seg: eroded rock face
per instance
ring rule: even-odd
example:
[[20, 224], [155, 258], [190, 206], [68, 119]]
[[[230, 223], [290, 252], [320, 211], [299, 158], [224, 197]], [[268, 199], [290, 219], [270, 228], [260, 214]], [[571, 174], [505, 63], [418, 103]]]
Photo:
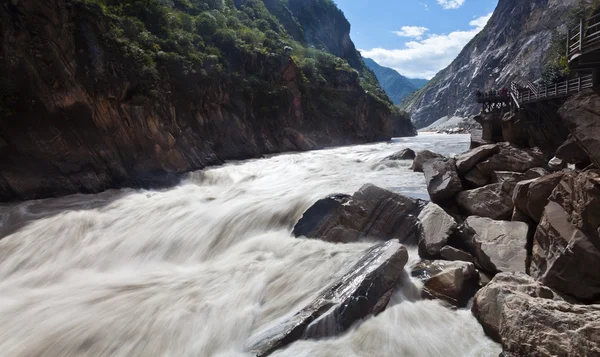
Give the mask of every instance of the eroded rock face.
[[416, 153], [411, 169], [416, 172], [423, 172], [423, 165], [426, 161], [437, 158], [444, 158], [444, 156], [430, 151], [428, 150], [424, 150]]
[[599, 118], [600, 108], [600, 96], [592, 89], [588, 89], [573, 96], [560, 108], [559, 113], [566, 123], [573, 137], [595, 165], [600, 169], [600, 122]]
[[549, 287], [570, 295], [584, 301], [595, 301], [600, 299], [600, 175], [598, 171], [591, 171], [578, 174], [566, 174], [554, 190], [544, 211], [543, 217], [535, 234], [533, 251], [532, 274]]
[[473, 216], [466, 219], [460, 230], [461, 239], [468, 247], [471, 254], [476, 258], [478, 265], [490, 273], [505, 272], [525, 272], [527, 255], [526, 247], [528, 228], [527, 224], [520, 222], [496, 221], [488, 218], [476, 217]]
[[454, 160], [450, 159], [442, 159], [438, 158], [426, 161], [423, 165], [423, 170], [427, 184], [428, 192], [433, 202], [443, 202], [450, 199], [464, 188], [456, 170]]
[[429, 203], [421, 212], [418, 218], [420, 222], [419, 249], [419, 254], [424, 257], [434, 257], [439, 255], [441, 250], [446, 244], [451, 234], [455, 231], [458, 226], [456, 220], [435, 203]]
[[260, 333], [248, 342], [248, 349], [254, 356], [263, 357], [297, 340], [305, 338], [321, 338], [333, 336], [347, 330], [353, 323], [370, 315], [375, 315], [385, 309], [393, 291], [397, 286], [403, 274], [403, 269], [408, 260], [407, 250], [396, 239], [374, 246], [366, 251], [363, 257], [341, 278], [325, 289], [317, 298], [296, 314], [282, 321], [269, 330]]
[[349, 198], [345, 197], [334, 202], [329, 199], [319, 201], [306, 212], [294, 228], [294, 235], [320, 239], [330, 242], [343, 243], [357, 242], [362, 239], [378, 239], [382, 240], [399, 239], [402, 243], [417, 244], [418, 236], [418, 221], [417, 217], [421, 211], [424, 202], [390, 192], [373, 185], [367, 184]]
[[499, 152], [488, 159], [482, 162], [477, 165], [481, 172], [490, 175], [495, 171], [525, 172], [530, 169], [541, 166], [545, 164], [545, 159], [543, 153], [538, 149], [519, 149], [505, 143], [500, 145], [499, 146]]
[[555, 188], [560, 182], [564, 175], [563, 171], [535, 179], [523, 181], [516, 184], [512, 198], [516, 208], [527, 215], [537, 223], [541, 220], [544, 209], [548, 203], [549, 197]]
[[473, 263], [458, 261], [452, 262], [439, 260], [433, 261], [424, 260], [416, 265], [412, 270], [412, 275], [420, 279], [424, 283], [423, 292], [423, 297], [428, 298], [440, 299], [458, 307], [464, 307], [477, 290], [478, 286], [479, 275]]
[[461, 192], [456, 196], [456, 200], [459, 206], [463, 209], [470, 215], [484, 217], [501, 220], [502, 219], [510, 219], [513, 211], [514, 205], [511, 197], [507, 191], [509, 186], [505, 184], [492, 184], [479, 188]]
[[411, 149], [407, 148], [393, 154], [385, 158], [385, 160], [414, 160], [416, 156], [416, 153]]

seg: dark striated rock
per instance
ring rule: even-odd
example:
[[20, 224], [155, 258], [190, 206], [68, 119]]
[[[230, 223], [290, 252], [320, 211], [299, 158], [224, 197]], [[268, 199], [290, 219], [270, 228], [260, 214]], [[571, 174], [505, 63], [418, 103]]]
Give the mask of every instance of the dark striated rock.
[[479, 277], [474, 265], [471, 263], [459, 261], [452, 262], [439, 260], [433, 261], [424, 260], [417, 264], [412, 270], [412, 275], [423, 281], [423, 297], [433, 299], [440, 299], [458, 307], [464, 307], [477, 290]]
[[451, 261], [475, 262], [475, 258], [470, 254], [462, 250], [449, 246], [444, 246], [440, 251], [440, 255], [445, 259]]
[[503, 219], [509, 219], [512, 214], [514, 206], [512, 199], [507, 191], [509, 187], [505, 184], [493, 184], [479, 188], [461, 192], [456, 196], [456, 200], [459, 206], [463, 209], [470, 215], [502, 220]]
[[343, 332], [356, 322], [370, 315], [376, 315], [386, 307], [392, 292], [397, 286], [403, 274], [403, 269], [408, 260], [407, 250], [395, 240], [376, 245], [366, 251], [364, 255], [344, 276], [322, 291], [317, 298], [300, 311], [291, 317], [285, 319], [269, 330], [261, 332], [249, 341], [247, 350], [257, 357], [263, 357], [297, 340], [305, 338], [321, 338], [333, 336]]
[[520, 182], [516, 184], [512, 197], [515, 207], [527, 215], [537, 223], [541, 220], [544, 209], [548, 203], [549, 197], [555, 188], [560, 182], [564, 175], [563, 171], [534, 179]]
[[412, 149], [408, 148], [407, 148], [393, 154], [385, 158], [385, 160], [414, 160], [416, 156], [416, 154]]
[[583, 150], [579, 144], [571, 134], [568, 138], [557, 150], [555, 156], [560, 159], [570, 164], [587, 164], [591, 163], [589, 155]]
[[526, 272], [526, 267], [527, 253], [526, 249], [528, 228], [527, 224], [520, 222], [496, 221], [488, 218], [474, 217], [467, 218], [460, 230], [461, 238], [468, 248], [470, 252], [476, 259], [479, 266], [490, 273], [505, 272]]
[[451, 234], [455, 231], [458, 226], [456, 220], [435, 203], [429, 203], [421, 212], [418, 218], [420, 222], [419, 249], [419, 254], [423, 257], [434, 257], [439, 255], [441, 250], [446, 244]]
[[465, 174], [473, 168], [479, 163], [483, 161], [493, 155], [499, 152], [499, 146], [495, 144], [485, 145], [476, 148], [467, 152], [456, 157], [456, 161], [457, 171], [461, 174]]
[[481, 172], [487, 175], [491, 175], [495, 171], [525, 172], [530, 169], [544, 165], [546, 161], [542, 152], [538, 149], [520, 149], [504, 143], [504, 144], [499, 145], [499, 152], [488, 159], [482, 162], [477, 165]]
[[443, 202], [452, 198], [457, 193], [463, 190], [462, 184], [457, 172], [454, 160], [450, 159], [442, 159], [438, 158], [426, 161], [423, 165], [423, 169], [427, 185], [428, 192], [433, 202]]
[[532, 275], [551, 288], [573, 296], [584, 301], [597, 301], [600, 297], [600, 175], [597, 170], [578, 174], [573, 173], [565, 174], [562, 180], [555, 188], [544, 211], [543, 217], [537, 229], [534, 240], [532, 266], [531, 270]]
[[600, 168], [600, 96], [592, 89], [588, 89], [573, 96], [560, 108], [559, 113], [566, 123], [573, 137], [597, 168]]
[[466, 174], [463, 178], [468, 184], [472, 188], [477, 188], [485, 186], [490, 182], [489, 176], [488, 176], [484, 174], [476, 167], [474, 168], [468, 172]]
[[418, 221], [417, 217], [421, 211], [423, 202], [397, 194], [370, 184], [366, 184], [350, 198], [343, 197], [332, 202], [331, 199], [322, 200], [308, 210], [294, 228], [294, 235], [310, 238], [316, 238], [330, 242], [347, 243], [356, 242], [362, 239], [378, 239], [383, 240], [398, 239], [403, 243], [417, 244], [418, 234]]
[[444, 158], [444, 156], [430, 151], [428, 150], [424, 150], [416, 153], [416, 155], [412, 165], [411, 169], [416, 172], [423, 172], [423, 164], [427, 161], [433, 159], [440, 158]]

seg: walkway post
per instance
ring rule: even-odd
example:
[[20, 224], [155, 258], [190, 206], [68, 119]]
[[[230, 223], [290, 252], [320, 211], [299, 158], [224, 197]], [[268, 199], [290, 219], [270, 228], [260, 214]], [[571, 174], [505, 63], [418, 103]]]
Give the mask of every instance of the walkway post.
[[580, 20], [580, 27], [579, 50], [581, 53], [583, 48], [584, 30], [584, 21], [582, 17]]
[[566, 50], [566, 56], [567, 60], [569, 59], [570, 51], [570, 30], [571, 29], [567, 28], [567, 33]]

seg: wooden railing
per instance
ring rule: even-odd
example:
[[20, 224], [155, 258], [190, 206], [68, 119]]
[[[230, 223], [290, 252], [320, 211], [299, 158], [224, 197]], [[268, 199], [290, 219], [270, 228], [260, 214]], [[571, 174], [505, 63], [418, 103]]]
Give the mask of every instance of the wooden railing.
[[590, 50], [597, 50], [600, 46], [600, 14], [599, 14], [585, 20], [581, 18], [579, 25], [573, 28], [568, 29], [567, 34], [567, 42], [566, 47], [568, 60], [570, 61], [579, 55], [583, 54]]
[[[522, 104], [571, 95], [572, 94], [577, 93], [583, 90], [594, 86], [593, 75], [589, 74], [590, 75], [580, 76], [580, 77], [563, 82], [542, 87], [536, 87], [537, 91], [535, 91], [530, 88], [517, 89], [518, 96], [512, 100], [514, 101], [516, 98], [518, 106]], [[515, 94], [514, 93], [511, 89], [511, 94]]]

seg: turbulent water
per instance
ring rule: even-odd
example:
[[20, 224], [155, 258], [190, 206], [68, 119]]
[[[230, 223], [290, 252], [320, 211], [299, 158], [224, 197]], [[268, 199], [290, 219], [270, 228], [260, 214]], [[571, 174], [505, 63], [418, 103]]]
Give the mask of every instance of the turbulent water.
[[[385, 156], [406, 147], [417, 149], [427, 148], [447, 155], [467, 150], [468, 136], [425, 135], [386, 143], [280, 155], [262, 159], [230, 164], [191, 174], [180, 186], [160, 191], [116, 190], [94, 195], [77, 195], [0, 207], [0, 272], [0, 356], [20, 357], [47, 356], [97, 356], [248, 357], [244, 347], [267, 327], [298, 310], [327, 285], [351, 266], [370, 243], [335, 245], [319, 241], [291, 238], [290, 231], [305, 209], [321, 197], [333, 193], [352, 193], [366, 182], [417, 197], [427, 197], [422, 174], [410, 173], [408, 161], [384, 161]], [[484, 336], [482, 329], [468, 311], [450, 311], [434, 301], [420, 301], [411, 282], [406, 282], [383, 313], [359, 324], [344, 335], [326, 340], [297, 342], [273, 355], [279, 357], [305, 356], [320, 357], [498, 356], [499, 348]]]

